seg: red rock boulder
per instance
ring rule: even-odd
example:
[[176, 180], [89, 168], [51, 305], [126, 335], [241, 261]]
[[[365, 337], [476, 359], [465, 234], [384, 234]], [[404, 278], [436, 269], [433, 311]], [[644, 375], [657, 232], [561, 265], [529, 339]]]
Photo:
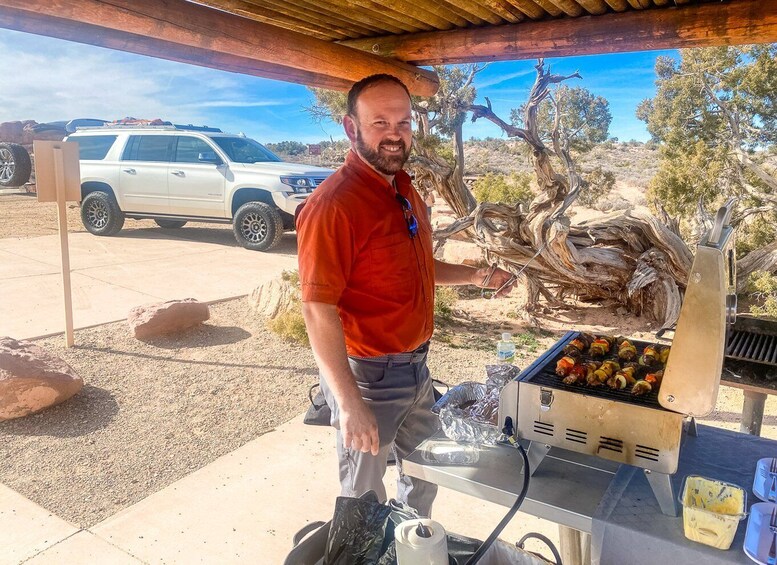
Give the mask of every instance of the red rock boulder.
[[80, 391], [83, 386], [83, 380], [65, 361], [30, 342], [16, 340], [9, 337], [0, 337], [0, 421], [26, 416], [65, 401]]
[[182, 299], [136, 307], [131, 310], [128, 315], [128, 323], [135, 337], [139, 339], [146, 339], [167, 334], [176, 333], [199, 324], [209, 319], [209, 310], [208, 305], [192, 298]]

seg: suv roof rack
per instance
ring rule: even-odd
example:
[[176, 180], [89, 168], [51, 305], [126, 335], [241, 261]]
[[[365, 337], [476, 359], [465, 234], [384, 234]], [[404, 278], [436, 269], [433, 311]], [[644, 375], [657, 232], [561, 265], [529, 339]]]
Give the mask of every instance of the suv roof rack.
[[98, 130], [102, 131], [112, 129], [136, 129], [159, 130], [170, 130], [193, 131], [208, 132], [223, 133], [221, 129], [205, 126], [196, 126], [191, 124], [185, 125], [180, 124], [160, 125], [126, 124], [114, 124], [106, 123], [105, 125], [99, 126], [81, 126], [76, 128], [77, 131]]

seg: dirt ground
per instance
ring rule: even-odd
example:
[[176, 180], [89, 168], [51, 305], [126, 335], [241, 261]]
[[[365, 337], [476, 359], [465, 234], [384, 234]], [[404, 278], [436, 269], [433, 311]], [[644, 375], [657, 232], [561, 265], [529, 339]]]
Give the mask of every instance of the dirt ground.
[[[0, 193], [0, 239], [9, 238], [26, 238], [58, 234], [58, 216], [56, 203], [44, 202], [38, 202], [35, 194], [30, 194], [10, 191], [6, 193]], [[67, 203], [67, 224], [69, 233], [86, 232], [80, 217], [80, 206], [76, 203]], [[141, 229], [156, 226], [153, 220], [142, 220], [126, 219], [123, 230]], [[191, 222], [186, 227], [193, 227], [219, 229], [231, 231], [231, 225]]]
[[[201, 327], [179, 336], [146, 343], [134, 339], [123, 322], [76, 331], [76, 348], [66, 349], [61, 335], [41, 340], [37, 343], [61, 356], [84, 378], [85, 387], [75, 398], [34, 416], [0, 423], [0, 482], [80, 527], [88, 527], [140, 500], [301, 413], [308, 407], [307, 391], [317, 380], [317, 370], [310, 349], [281, 341], [250, 308], [246, 298], [211, 305], [211, 319]], [[428, 362], [434, 377], [452, 385], [465, 381], [484, 381], [486, 365], [494, 362], [496, 342], [503, 331], [511, 331], [518, 346], [515, 364], [524, 368], [569, 329], [630, 336], [650, 340], [657, 326], [641, 318], [619, 313], [614, 304], [576, 304], [565, 310], [549, 310], [529, 319], [521, 312], [526, 293], [518, 288], [511, 298], [485, 301], [476, 290], [464, 291], [454, 307], [453, 319], [438, 322]], [[56, 209], [50, 204], [38, 204], [32, 196], [0, 195], [0, 237], [28, 237], [56, 233]], [[702, 422], [738, 430], [743, 397], [739, 389], [721, 386], [717, 409]], [[777, 439], [777, 402], [769, 396], [762, 435]], [[75, 209], [68, 220], [72, 230], [83, 230]]]

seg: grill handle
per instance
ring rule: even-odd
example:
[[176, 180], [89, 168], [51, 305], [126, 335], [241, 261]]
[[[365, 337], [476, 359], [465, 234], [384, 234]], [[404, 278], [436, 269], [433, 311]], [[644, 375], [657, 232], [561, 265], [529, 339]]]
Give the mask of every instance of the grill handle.
[[712, 246], [716, 246], [720, 244], [720, 240], [722, 235], [724, 226], [728, 225], [733, 211], [733, 205], [736, 199], [730, 198], [717, 212], [716, 217], [708, 238], [708, 244]]

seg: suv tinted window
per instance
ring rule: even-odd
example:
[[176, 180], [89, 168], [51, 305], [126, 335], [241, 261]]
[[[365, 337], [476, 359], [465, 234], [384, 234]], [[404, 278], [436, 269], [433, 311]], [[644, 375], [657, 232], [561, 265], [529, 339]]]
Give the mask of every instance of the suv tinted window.
[[215, 156], [215, 152], [213, 148], [201, 139], [181, 136], [177, 138], [177, 142], [174, 161], [176, 162], [195, 163], [199, 163], [199, 154], [202, 153], [210, 154]]
[[148, 135], [140, 135], [136, 136], [131, 136], [124, 151], [122, 158], [123, 160], [136, 161], [163, 162], [170, 161], [173, 136]]
[[249, 138], [235, 137], [225, 137], [213, 136], [212, 139], [228, 156], [231, 161], [238, 163], [275, 162], [279, 162], [282, 160], [259, 143]]
[[72, 139], [72, 141], [76, 141], [79, 145], [79, 158], [82, 160], [100, 160], [104, 159], [107, 153], [113, 144], [117, 137], [116, 135], [101, 135], [97, 136], [83, 136]]

